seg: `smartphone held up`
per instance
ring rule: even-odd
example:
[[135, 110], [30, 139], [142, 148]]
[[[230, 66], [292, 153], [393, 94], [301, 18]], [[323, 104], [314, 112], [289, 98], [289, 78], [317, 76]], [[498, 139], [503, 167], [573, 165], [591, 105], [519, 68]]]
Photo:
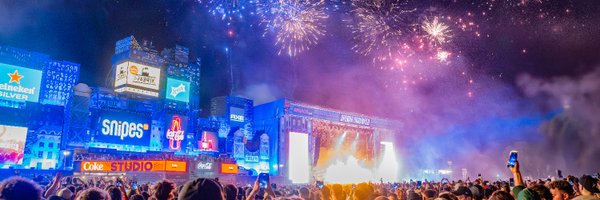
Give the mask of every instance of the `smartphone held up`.
[[517, 160], [518, 155], [518, 151], [513, 150], [513, 151], [510, 152], [508, 161], [507, 166], [508, 167], [515, 167]]

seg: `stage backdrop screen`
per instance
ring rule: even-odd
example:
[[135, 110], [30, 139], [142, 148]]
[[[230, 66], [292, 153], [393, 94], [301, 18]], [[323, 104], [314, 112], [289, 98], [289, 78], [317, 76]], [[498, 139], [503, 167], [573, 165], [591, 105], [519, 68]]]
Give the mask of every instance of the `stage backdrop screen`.
[[167, 99], [184, 102], [189, 102], [190, 94], [190, 82], [180, 80], [171, 78], [167, 78], [166, 97]]
[[42, 71], [26, 68], [0, 63], [0, 99], [23, 102], [27, 101], [32, 102], [38, 102], [39, 98], [41, 79], [42, 81]]
[[100, 113], [97, 125], [97, 132], [95, 136], [95, 141], [99, 142], [115, 144], [133, 145], [142, 146], [149, 146], [151, 135], [151, 130], [150, 128], [151, 120], [149, 116], [142, 114], [134, 114], [119, 112], [107, 112], [109, 111]]
[[161, 69], [159, 68], [137, 63], [126, 61], [116, 66], [115, 87], [118, 87], [125, 84], [141, 88], [153, 90], [159, 90], [160, 78], [161, 73]]
[[20, 127], [0, 125], [0, 154], [5, 155], [0, 157], [0, 167], [5, 168], [15, 165], [21, 164], [23, 159], [24, 147], [28, 129], [25, 127]]

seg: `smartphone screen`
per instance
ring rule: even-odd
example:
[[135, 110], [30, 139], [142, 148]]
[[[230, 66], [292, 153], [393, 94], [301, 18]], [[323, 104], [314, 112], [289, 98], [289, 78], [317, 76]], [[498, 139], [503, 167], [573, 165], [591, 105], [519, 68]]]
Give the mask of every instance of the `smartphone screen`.
[[422, 187], [422, 182], [421, 181], [417, 181], [417, 183], [416, 188], [419, 189]]
[[514, 178], [509, 178], [509, 185], [510, 187], [514, 187]]
[[514, 167], [516, 163], [518, 155], [518, 151], [511, 151], [509, 157], [509, 159], [507, 165], [509, 167]]
[[138, 188], [137, 183], [138, 182], [133, 182], [132, 184], [132, 188], [135, 190]]
[[319, 189], [321, 189], [325, 186], [324, 185], [322, 181], [318, 181], [317, 180], [316, 185]]
[[269, 175], [266, 173], [260, 173], [259, 176], [259, 184], [261, 188], [267, 188], [267, 187], [269, 183]]

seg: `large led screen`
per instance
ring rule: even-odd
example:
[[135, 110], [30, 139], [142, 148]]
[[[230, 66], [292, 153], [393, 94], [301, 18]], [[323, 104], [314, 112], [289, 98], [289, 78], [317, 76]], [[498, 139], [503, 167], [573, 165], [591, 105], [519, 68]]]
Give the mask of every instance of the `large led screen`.
[[132, 86], [136, 86], [142, 88], [153, 90], [159, 90], [161, 70], [159, 68], [137, 63], [126, 61], [116, 66], [115, 87], [118, 87], [126, 84]]
[[149, 146], [151, 135], [151, 131], [150, 126], [151, 120], [149, 117], [142, 114], [134, 114], [119, 112], [102, 112], [98, 120], [97, 127], [97, 132], [94, 138], [96, 142], [115, 144], [133, 145], [140, 146]]
[[32, 102], [38, 102], [39, 98], [39, 93], [42, 76], [42, 71], [36, 70], [0, 63], [0, 99], [23, 102], [27, 101]]
[[189, 102], [190, 94], [190, 82], [180, 80], [171, 78], [167, 78], [166, 97], [167, 99], [184, 102]]
[[289, 141], [288, 159], [289, 179], [294, 183], [309, 183], [309, 159], [308, 138], [308, 134], [303, 133], [289, 132]]
[[9, 166], [22, 163], [24, 151], [24, 147], [28, 129], [25, 127], [20, 127], [0, 125], [0, 166], [3, 167], [9, 167]]

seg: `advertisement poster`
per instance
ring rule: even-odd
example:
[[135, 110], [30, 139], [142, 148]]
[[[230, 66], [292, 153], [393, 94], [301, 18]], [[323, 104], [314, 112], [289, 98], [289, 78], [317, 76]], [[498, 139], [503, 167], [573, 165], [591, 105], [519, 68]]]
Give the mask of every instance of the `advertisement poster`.
[[198, 149], [201, 151], [210, 151], [217, 152], [218, 150], [218, 138], [216, 133], [208, 131], [203, 131], [198, 140]]
[[114, 144], [134, 145], [141, 146], [149, 146], [151, 135], [151, 130], [150, 128], [151, 120], [149, 116], [142, 114], [135, 114], [120, 112], [101, 112], [98, 120], [97, 127], [97, 132], [94, 138], [96, 142], [100, 142]]
[[0, 99], [12, 101], [25, 102], [25, 101], [34, 102], [38, 102], [39, 98], [40, 89], [40, 85], [42, 78], [42, 71], [26, 68], [0, 63]]
[[132, 62], [128, 61], [117, 65], [116, 67], [115, 84], [115, 88], [125, 84], [151, 90], [159, 90], [161, 70], [160, 68], [150, 66]]
[[163, 145], [163, 150], [178, 151], [185, 149], [186, 144], [185, 139], [185, 134], [186, 136], [188, 118], [185, 116], [176, 115], [172, 115], [168, 118], [169, 120], [167, 126], [164, 140]]
[[10, 165], [21, 164], [23, 159], [24, 147], [28, 129], [25, 127], [20, 127], [0, 125], [0, 166], [5, 167], [9, 167]]
[[184, 102], [189, 102], [190, 94], [190, 82], [180, 80], [171, 78], [167, 78], [166, 97], [167, 99]]

